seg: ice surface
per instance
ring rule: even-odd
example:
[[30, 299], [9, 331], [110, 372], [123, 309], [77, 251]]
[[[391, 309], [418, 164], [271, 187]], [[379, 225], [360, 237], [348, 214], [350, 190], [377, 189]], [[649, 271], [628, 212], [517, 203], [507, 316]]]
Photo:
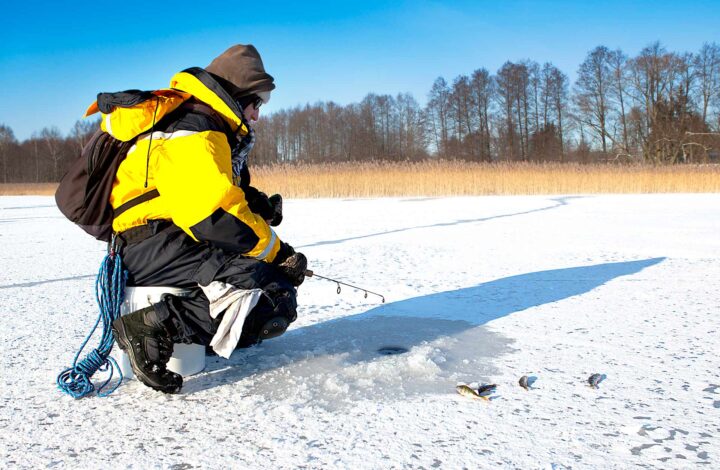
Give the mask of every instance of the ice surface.
[[[299, 317], [286, 334], [226, 359], [210, 358], [204, 373], [187, 379], [181, 395], [166, 396], [129, 380], [108, 398], [71, 399], [57, 391], [54, 377], [69, 364], [95, 318], [94, 277], [106, 249], [63, 218], [49, 197], [1, 197], [0, 206], [0, 463], [13, 468], [59, 467], [266, 468], [628, 468], [716, 468], [720, 463], [720, 342], [720, 195], [640, 195], [312, 200], [286, 200], [284, 221], [277, 233], [308, 256], [313, 271], [384, 294], [386, 304], [346, 287], [337, 296], [334, 283], [310, 278], [299, 288]], [[490, 402], [470, 400], [454, 392], [457, 382], [499, 384]], [[591, 372], [606, 375], [598, 390], [586, 386]], [[522, 374], [537, 378], [529, 392], [517, 385]], [[384, 347], [400, 347], [408, 352], [383, 355]]]

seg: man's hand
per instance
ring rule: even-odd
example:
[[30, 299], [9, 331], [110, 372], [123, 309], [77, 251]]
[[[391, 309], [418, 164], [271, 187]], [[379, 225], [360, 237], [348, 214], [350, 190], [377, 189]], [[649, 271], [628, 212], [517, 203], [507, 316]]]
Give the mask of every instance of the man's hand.
[[269, 225], [273, 226], [277, 226], [281, 223], [283, 218], [282, 211], [282, 198], [280, 194], [274, 194], [267, 199], [272, 207], [273, 213], [272, 217], [269, 221]]
[[244, 188], [245, 196], [249, 207], [252, 212], [259, 215], [265, 220], [272, 218], [273, 212], [272, 206], [266, 194], [251, 186]]
[[287, 243], [280, 241], [280, 248], [274, 259], [272, 263], [273, 264], [278, 266], [286, 260], [291, 256], [296, 253], [293, 247]]
[[297, 287], [301, 285], [305, 278], [305, 272], [307, 269], [307, 260], [304, 254], [296, 252], [283, 261], [278, 266], [279, 268], [291, 283], [293, 286]]
[[282, 197], [278, 194], [269, 197], [264, 193], [249, 185], [244, 191], [247, 202], [249, 207], [252, 212], [261, 216], [270, 226], [276, 226], [280, 224], [282, 220]]

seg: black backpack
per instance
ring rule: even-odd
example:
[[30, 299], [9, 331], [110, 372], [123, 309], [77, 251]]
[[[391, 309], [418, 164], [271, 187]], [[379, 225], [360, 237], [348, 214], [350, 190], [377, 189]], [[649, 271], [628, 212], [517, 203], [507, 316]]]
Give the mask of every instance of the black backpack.
[[[112, 220], [120, 214], [119, 208], [125, 210], [143, 201], [138, 199], [148, 200], [148, 193], [130, 201], [114, 211], [109, 200], [117, 170], [137, 138], [126, 141], [119, 140], [101, 129], [98, 129], [73, 162], [61, 180], [55, 194], [56, 203], [61, 212], [69, 219], [98, 240], [109, 241], [112, 235]], [[98, 94], [96, 111], [110, 113], [117, 107], [130, 107], [155, 97], [151, 91], [128, 90], [123, 92]], [[158, 195], [156, 190], [154, 197]]]
[[[61, 212], [69, 219], [98, 240], [111, 241], [113, 220], [125, 211], [139, 204], [159, 196], [158, 190], [152, 190], [126, 202], [114, 210], [109, 201], [114, 181], [118, 168], [135, 142], [136, 138], [126, 141], [118, 140], [103, 130], [98, 129], [62, 178], [55, 194], [56, 203]], [[101, 111], [108, 113], [116, 106], [131, 106], [153, 97], [152, 93], [133, 90], [115, 93], [102, 93], [98, 95], [98, 105]], [[202, 103], [190, 101], [182, 104], [179, 109], [209, 115], [215, 122], [224, 125], [222, 119], [208, 106]]]
[[126, 156], [135, 139], [127, 142], [120, 141], [99, 128], [83, 148], [80, 156], [73, 161], [68, 171], [61, 180], [55, 195], [57, 206], [66, 217], [98, 240], [109, 241], [112, 234], [112, 225], [114, 217], [118, 215], [118, 211], [114, 211], [109, 201], [115, 177], [120, 164]]

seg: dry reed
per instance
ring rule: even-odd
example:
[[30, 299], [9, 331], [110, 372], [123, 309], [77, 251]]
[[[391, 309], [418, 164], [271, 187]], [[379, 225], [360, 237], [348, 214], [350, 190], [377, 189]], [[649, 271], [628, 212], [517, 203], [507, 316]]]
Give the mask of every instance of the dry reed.
[[0, 182], [0, 196], [17, 195], [53, 195], [58, 186], [57, 183], [9, 183], [1, 184]]
[[254, 184], [261, 189], [280, 193], [290, 198], [440, 196], [565, 194], [630, 193], [671, 193], [720, 192], [720, 165], [632, 166], [559, 164], [503, 163], [486, 164], [440, 161], [441, 162], [332, 164], [295, 166], [291, 165], [272, 166], [254, 169]]
[[[382, 197], [491, 195], [578, 194], [621, 193], [675, 193], [720, 192], [720, 165], [631, 166], [515, 163], [470, 163], [447, 161], [433, 161], [414, 163], [358, 163], [266, 166], [253, 168], [253, 184], [262, 190], [281, 193], [287, 198]], [[40, 184], [0, 184], [0, 195], [52, 195], [58, 185], [52, 183]]]

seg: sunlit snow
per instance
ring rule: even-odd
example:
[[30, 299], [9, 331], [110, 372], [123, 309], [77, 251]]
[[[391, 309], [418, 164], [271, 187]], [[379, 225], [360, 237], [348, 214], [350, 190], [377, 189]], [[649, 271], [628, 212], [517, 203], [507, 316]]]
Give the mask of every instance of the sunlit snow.
[[[720, 455], [720, 194], [637, 195], [318, 200], [287, 200], [279, 236], [307, 255], [314, 272], [381, 293], [387, 302], [344, 286], [338, 296], [334, 283], [310, 278], [299, 288], [299, 318], [285, 335], [232, 355], [230, 360], [208, 356], [205, 372], [186, 378], [182, 393], [172, 396], [153, 391], [135, 381], [126, 381], [108, 398], [71, 399], [55, 387], [55, 376], [68, 365], [97, 315], [93, 281], [106, 248], [61, 217], [51, 197], [1, 197], [0, 206], [0, 460], [4, 467], [337, 468], [623, 468], [640, 465], [652, 468], [719, 467]], [[499, 385], [487, 402], [457, 395], [458, 382]], [[517, 384], [522, 374], [537, 379], [528, 392]], [[592, 372], [606, 375], [596, 390], [586, 381]], [[400, 348], [399, 354], [384, 354], [381, 348]]]

